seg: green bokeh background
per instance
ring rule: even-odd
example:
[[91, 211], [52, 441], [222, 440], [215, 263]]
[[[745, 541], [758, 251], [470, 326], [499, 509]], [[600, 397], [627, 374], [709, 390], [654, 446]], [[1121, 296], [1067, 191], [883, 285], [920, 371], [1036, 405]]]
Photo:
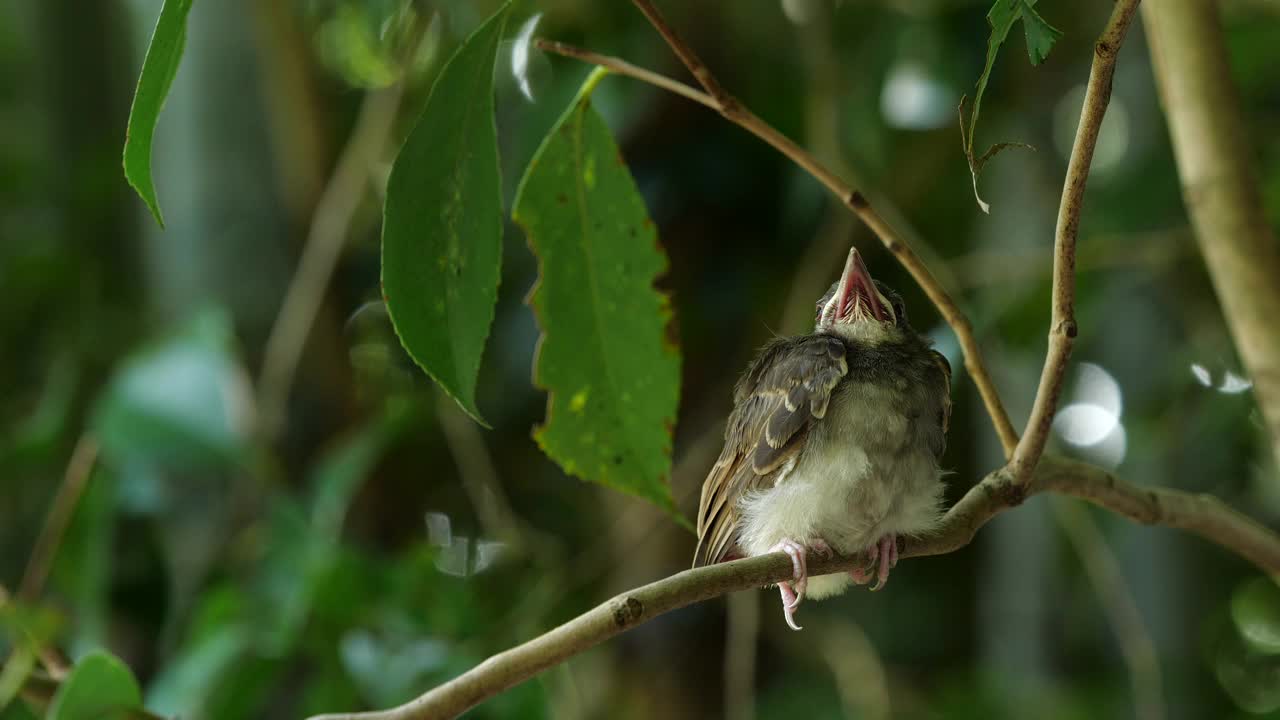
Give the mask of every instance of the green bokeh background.
[[[184, 61], [156, 132], [155, 178], [168, 229], [160, 232], [124, 181], [119, 164], [129, 101], [160, 0], [47, 0], [0, 4], [0, 585], [15, 591], [77, 438], [91, 433], [103, 447], [37, 608], [11, 603], [0, 615], [0, 652], [10, 653], [14, 627], [39, 621], [73, 659], [104, 646], [133, 668], [151, 710], [194, 719], [289, 717], [397, 703], [628, 588], [687, 567], [694, 539], [658, 510], [630, 497], [565, 476], [529, 438], [546, 405], [529, 380], [538, 328], [524, 300], [537, 269], [521, 232], [508, 221], [497, 316], [481, 372], [477, 404], [494, 430], [476, 428], [403, 355], [382, 309], [378, 282], [381, 191], [393, 154], [445, 58], [498, 4], [489, 0], [207, 0], [193, 6]], [[970, 315], [1013, 417], [1027, 416], [1046, 340], [1053, 219], [1093, 45], [1111, 3], [1041, 0], [1036, 9], [1065, 34], [1043, 66], [1031, 67], [1016, 27], [991, 76], [975, 146], [1016, 139], [1038, 148], [999, 155], [980, 179], [990, 216], [976, 209], [954, 109], [982, 72], [988, 6], [971, 0], [664, 2], [662, 7], [731, 91], [862, 189], [909, 238]], [[1134, 716], [1129, 669], [1054, 499], [1038, 497], [992, 522], [961, 552], [899, 565], [887, 590], [804, 605], [800, 635], [785, 629], [772, 591], [738, 595], [732, 615], [749, 617], [759, 602], [754, 708], [758, 718], [1090, 718]], [[1211, 492], [1273, 527], [1280, 526], [1280, 484], [1254, 403], [1190, 232], [1139, 23], [1124, 46], [1086, 200], [1079, 247], [1079, 335], [1066, 402], [1105, 407], [1118, 422], [1089, 446], [1065, 424], [1053, 448], [1110, 466], [1131, 482]], [[667, 278], [684, 359], [672, 492], [688, 516], [714, 457], [736, 374], [771, 334], [801, 332], [852, 241], [874, 273], [904, 294], [914, 325], [934, 337], [958, 370], [947, 464], [952, 499], [999, 462], [999, 448], [945, 325], [873, 236], [775, 151], [701, 107], [623, 78], [606, 79], [593, 101], [615, 133], [672, 262]], [[1280, 592], [1245, 562], [1189, 536], [1088, 511], [1115, 557], [1156, 652], [1168, 718], [1280, 717]], [[724, 716], [725, 600], [671, 613], [479, 707], [475, 718], [699, 718]], [[378, 157], [305, 350], [280, 434], [262, 434], [256, 399], [265, 343], [302, 250], [318, 199], [365, 94], [404, 77], [409, 87], [389, 147]], [[1269, 219], [1280, 226], [1280, 5], [1262, 0], [1225, 0], [1221, 9]], [[589, 70], [560, 58], [531, 57], [523, 96], [506, 43], [498, 56], [497, 121], [507, 210], [522, 170]], [[542, 12], [538, 35], [588, 46], [682, 78], [683, 70], [630, 2], [529, 0], [517, 5], [509, 29]]]

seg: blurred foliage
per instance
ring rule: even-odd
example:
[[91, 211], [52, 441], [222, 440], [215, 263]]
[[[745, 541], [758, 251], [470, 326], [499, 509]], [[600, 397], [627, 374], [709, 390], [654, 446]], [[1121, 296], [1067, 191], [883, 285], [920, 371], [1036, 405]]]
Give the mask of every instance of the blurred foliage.
[[[547, 401], [530, 381], [537, 327], [524, 299], [538, 272], [521, 230], [506, 223], [498, 300], [475, 400], [494, 430], [457, 436], [434, 390], [396, 343], [379, 291], [379, 210], [390, 163], [446, 59], [499, 3], [494, 0], [278, 0], [194, 3], [186, 54], [155, 135], [155, 169], [169, 229], [160, 234], [121, 176], [120, 155], [132, 95], [161, 0], [48, 1], [0, 4], [0, 455], [0, 586], [15, 591], [78, 438], [92, 432], [104, 445], [39, 599], [8, 599], [0, 610], [0, 718], [39, 717], [14, 695], [44, 648], [58, 647], [81, 666], [105, 647], [133, 671], [149, 711], [192, 718], [290, 717], [398, 703], [626, 588], [687, 568], [692, 539], [650, 506], [566, 476], [528, 437]], [[785, 0], [753, 3], [660, 3], [672, 21], [749, 107], [838, 168], [904, 228], [971, 315], [1013, 415], [1025, 414], [1044, 349], [1053, 217], [1093, 43], [1111, 3], [1043, 0], [1034, 7], [1064, 34], [1043, 64], [995, 63], [982, 105], [984, 135], [1029, 142], [1040, 152], [1007, 154], [982, 176], [992, 215], [975, 209], [954, 109], [985, 67], [990, 3], [976, 0]], [[769, 335], [806, 330], [786, 306], [810, 303], [835, 274], [848, 242], [864, 250], [873, 273], [903, 293], [914, 325], [929, 332], [957, 366], [956, 407], [947, 458], [953, 499], [999, 460], [992, 432], [954, 355], [954, 339], [904, 273], [818, 186], [760, 143], [703, 108], [618, 77], [598, 87], [592, 102], [616, 138], [671, 261], [661, 289], [670, 292], [683, 359], [671, 490], [687, 515], [714, 455], [734, 376]], [[1280, 523], [1280, 491], [1251, 398], [1189, 231], [1140, 29], [1136, 25], [1122, 53], [1085, 206], [1080, 243], [1079, 360], [1102, 367], [1119, 396], [1076, 368], [1068, 402], [1110, 411], [1109, 432], [1083, 446], [1061, 427], [1055, 449], [1109, 464], [1129, 480], [1213, 493], [1273, 527]], [[885, 678], [892, 718], [1119, 717], [1133, 714], [1127, 672], [1097, 600], [1039, 498], [988, 525], [969, 549], [901, 566], [890, 589], [805, 606], [807, 631], [793, 638], [771, 611], [761, 617], [757, 716], [851, 717], [850, 684], [812, 648], [828, 623], [858, 623]], [[1276, 588], [1240, 560], [1184, 535], [1098, 516], [1157, 647], [1170, 717], [1277, 717]], [[476, 708], [474, 718], [702, 718], [722, 715], [723, 604], [708, 603], [666, 616]], [[282, 433], [268, 438], [255, 414], [266, 334], [302, 251], [317, 195], [348, 137], [365, 90], [400, 80], [408, 87], [391, 144], [369, 162], [370, 181], [304, 351]], [[1280, 13], [1272, 2], [1222, 2], [1227, 38], [1270, 218], [1280, 224]], [[589, 69], [565, 60], [527, 57], [502, 44], [495, 81], [504, 207], [540, 142], [574, 97]], [[540, 12], [537, 35], [580, 44], [683, 78], [677, 62], [629, 2], [525, 1], [514, 6], [509, 33]]]

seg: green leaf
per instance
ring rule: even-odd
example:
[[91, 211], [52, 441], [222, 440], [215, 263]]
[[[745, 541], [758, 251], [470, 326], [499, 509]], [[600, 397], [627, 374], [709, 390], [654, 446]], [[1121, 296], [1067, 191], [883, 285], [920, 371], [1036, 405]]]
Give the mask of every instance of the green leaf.
[[1034, 7], [1036, 0], [1022, 0], [1022, 17], [1024, 30], [1030, 62], [1034, 65], [1038, 65], [1044, 61], [1055, 43], [1063, 36], [1062, 32], [1049, 24], [1035, 11]]
[[382, 248], [382, 282], [389, 315], [402, 344], [415, 361], [471, 416], [484, 425], [474, 400], [481, 358], [494, 315], [500, 271], [503, 220], [494, 108], [493, 78], [496, 55], [508, 13], [509, 2], [478, 28], [458, 49], [435, 81], [422, 114], [398, 154], [389, 177], [385, 203]]
[[49, 607], [28, 605], [14, 598], [6, 598], [0, 605], [0, 648], [7, 648], [8, 655], [0, 665], [0, 709], [10, 704], [24, 687], [35, 667], [39, 648], [46, 647], [57, 634], [62, 624], [62, 617]]
[[36, 650], [31, 644], [23, 642], [16, 645], [10, 652], [5, 661], [0, 667], [0, 707], [8, 705], [15, 700], [36, 665]]
[[676, 513], [667, 480], [670, 468], [671, 436], [679, 396], [680, 354], [667, 333], [671, 315], [668, 298], [654, 288], [654, 280], [667, 269], [667, 261], [638, 190], [605, 123], [590, 105], [590, 94], [601, 73], [592, 74], [571, 106], [554, 126], [531, 161], [517, 192], [513, 219], [523, 227], [540, 264], [541, 276], [530, 297], [542, 331], [535, 366], [535, 383], [549, 392], [546, 422], [534, 431], [538, 444], [568, 473], [632, 493]]
[[31, 710], [25, 702], [21, 701], [10, 702], [6, 705], [0, 705], [0, 720], [38, 720], [38, 716]]
[[961, 101], [960, 116], [963, 148], [971, 171], [975, 199], [984, 213], [989, 212], [990, 206], [978, 194], [977, 179], [985, 163], [1001, 151], [1010, 147], [1033, 148], [1023, 143], [1009, 142], [995, 144], [980, 157], [973, 150], [974, 137], [982, 101], [997, 54], [1015, 23], [1022, 19], [1027, 41], [1027, 48], [1031, 62], [1036, 65], [1044, 61], [1053, 45], [1062, 36], [1061, 32], [1047, 23], [1034, 9], [1037, 0], [996, 0], [989, 11], [987, 18], [991, 29], [984, 68], [978, 80], [972, 110], [966, 131], [964, 113], [964, 100]]
[[225, 311], [213, 310], [194, 315], [174, 334], [128, 358], [116, 372], [97, 403], [92, 423], [102, 445], [104, 456], [118, 464], [133, 462], [151, 465], [183, 465], [194, 461], [232, 463], [244, 460], [249, 453], [251, 390], [246, 374], [236, 358], [234, 329]]
[[95, 651], [88, 654], [77, 663], [56, 694], [47, 716], [47, 720], [124, 720], [131, 712], [142, 708], [141, 691], [132, 673], [124, 663], [105, 651]]
[[242, 667], [252, 647], [251, 636], [245, 627], [229, 625], [214, 633], [210, 633], [180, 648], [166, 663], [148, 687], [147, 706], [170, 717], [195, 718], [207, 717], [203, 710], [222, 681], [238, 667]]
[[1273, 655], [1280, 654], [1280, 590], [1275, 581], [1261, 576], [1239, 587], [1233, 594], [1231, 602], [1231, 616], [1241, 636], [1252, 650], [1264, 654]]
[[123, 158], [124, 172], [127, 180], [147, 205], [159, 225], [163, 228], [164, 224], [154, 186], [151, 167], [152, 142], [158, 116], [172, 84], [184, 50], [186, 35], [186, 22], [193, 0], [165, 0], [146, 54], [129, 116]]

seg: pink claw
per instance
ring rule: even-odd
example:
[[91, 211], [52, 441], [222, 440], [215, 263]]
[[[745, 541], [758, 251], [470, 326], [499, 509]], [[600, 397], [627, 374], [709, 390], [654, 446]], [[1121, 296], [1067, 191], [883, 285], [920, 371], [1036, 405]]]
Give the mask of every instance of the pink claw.
[[874, 578], [877, 582], [870, 588], [874, 591], [881, 589], [886, 583], [892, 568], [896, 566], [899, 558], [895, 533], [891, 533], [882, 537], [865, 551], [868, 559], [867, 566], [853, 569], [847, 572], [856, 584], [866, 584]]
[[865, 551], [867, 558], [867, 564], [861, 567], [855, 567], [847, 572], [856, 584], [863, 585], [871, 581], [875, 576], [874, 569], [878, 566], [879, 552], [879, 546], [875, 543]]
[[896, 538], [896, 534], [890, 533], [881, 538], [878, 542], [877, 582], [871, 589], [876, 591], [882, 588], [887, 582], [891, 568], [896, 565], [898, 552]]
[[784, 552], [791, 558], [793, 567], [793, 579], [790, 585], [784, 582], [778, 584], [783, 606], [784, 615], [788, 626], [795, 630], [802, 629], [794, 620], [794, 613], [801, 603], [807, 588], [807, 571], [806, 550], [804, 546], [790, 539], [783, 539], [769, 551], [772, 552]]
[[785, 620], [789, 627], [797, 631], [803, 629], [795, 622], [794, 613], [800, 602], [800, 599], [785, 582], [778, 585], [782, 600], [784, 616]]

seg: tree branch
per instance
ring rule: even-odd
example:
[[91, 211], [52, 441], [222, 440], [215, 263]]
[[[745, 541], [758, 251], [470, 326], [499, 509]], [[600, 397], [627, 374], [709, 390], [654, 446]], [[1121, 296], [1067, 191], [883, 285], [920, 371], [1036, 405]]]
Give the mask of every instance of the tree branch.
[[41, 594], [59, 547], [96, 463], [99, 447], [97, 440], [90, 435], [82, 435], [77, 442], [65, 471], [63, 480], [54, 498], [44, 524], [33, 549], [18, 590], [18, 597], [27, 602], [35, 601]]
[[1009, 463], [1016, 483], [1019, 487], [1027, 483], [1045, 448], [1064, 383], [1066, 368], [1078, 330], [1074, 312], [1075, 290], [1075, 252], [1084, 193], [1099, 132], [1110, 99], [1117, 55], [1136, 11], [1139, 0], [1119, 0], [1115, 5], [1109, 20], [1097, 42], [1076, 134], [1069, 161], [1056, 226], [1051, 318], [1048, 346], [1041, 377], [1026, 429]]
[[[1110, 93], [1116, 55], [1139, 0], [1119, 0], [1096, 49], [1086, 97], [1066, 179], [1055, 238], [1053, 321], [1049, 347], [1027, 439], [1020, 443], [987, 372], [968, 321], [900, 235], [889, 226], [864, 197], [825, 168], [814, 157], [752, 113], [729, 94], [647, 0], [633, 0], [707, 92], [703, 92], [618, 59], [556, 43], [538, 42], [542, 49], [583, 60], [654, 85], [706, 105], [774, 147], [815, 178], [865, 223], [915, 279], [957, 334], [965, 359], [1011, 462], [976, 484], [948, 511], [933, 534], [903, 541], [901, 557], [944, 554], [965, 546], [989, 519], [1040, 491], [1077, 497], [1139, 522], [1187, 530], [1236, 553], [1274, 575], [1280, 572], [1280, 535], [1209, 496], [1129, 485], [1105, 470], [1079, 462], [1057, 459], [1041, 460], [1074, 336], [1074, 251], [1085, 182]], [[433, 720], [455, 717], [478, 703], [629, 629], [672, 610], [730, 592], [751, 589], [789, 579], [793, 571], [786, 555], [776, 553], [684, 571], [618, 596], [528, 642], [487, 659], [477, 667], [399, 707], [383, 711], [315, 716], [314, 720]], [[860, 557], [814, 557], [808, 566], [813, 576], [845, 571], [863, 562]]]
[[346, 243], [349, 226], [363, 198], [371, 167], [385, 146], [400, 105], [403, 89], [400, 82], [387, 88], [370, 91], [362, 103], [355, 125], [316, 206], [307, 240], [296, 271], [265, 346], [263, 367], [258, 387], [260, 417], [267, 437], [273, 437], [284, 423], [290, 389], [307, 339], [329, 283]]
[[1199, 245], [1240, 357], [1255, 386], [1255, 392], [1277, 460], [1280, 464], [1280, 336], [1274, 319], [1280, 316], [1280, 244], [1266, 218], [1251, 161], [1247, 129], [1230, 71], [1217, 3], [1206, 0], [1156, 0], [1144, 7], [1143, 16], [1150, 46], [1153, 70], [1167, 117], [1183, 195]]
[[719, 112], [726, 119], [751, 133], [776, 149], [818, 181], [847, 208], [864, 222], [911, 275], [956, 334], [969, 376], [973, 379], [1007, 455], [1012, 452], [1018, 438], [985, 364], [969, 320], [900, 233], [890, 226], [861, 192], [851, 187], [808, 152], [753, 113], [725, 91], [715, 78], [647, 0], [634, 1], [707, 91], [704, 93], [677, 81], [636, 66], [624, 60], [560, 43], [537, 41], [540, 49], [598, 65], [618, 74], [634, 78], [691, 99]]
[[[312, 720], [441, 720], [454, 717], [488, 698], [613, 637], [665, 613], [730, 592], [754, 589], [789, 579], [793, 572], [790, 560], [784, 553], [774, 553], [680, 572], [618, 596], [528, 642], [491, 657], [460, 676], [399, 707], [380, 711], [315, 716]], [[1007, 470], [999, 469], [974, 486], [945, 516], [933, 536], [903, 540], [901, 558], [945, 554], [967, 545], [982, 525], [1001, 512], [1022, 502], [1025, 493], [1051, 492], [1081, 498], [1143, 524], [1185, 529], [1240, 555], [1271, 574], [1280, 573], [1280, 535], [1208, 495], [1197, 495], [1177, 490], [1140, 487], [1123, 482], [1106, 470], [1080, 462], [1054, 458], [1041, 462], [1029, 487], [1016, 486]], [[811, 557], [808, 570], [812, 576], [848, 571], [866, 560], [855, 556]]]

